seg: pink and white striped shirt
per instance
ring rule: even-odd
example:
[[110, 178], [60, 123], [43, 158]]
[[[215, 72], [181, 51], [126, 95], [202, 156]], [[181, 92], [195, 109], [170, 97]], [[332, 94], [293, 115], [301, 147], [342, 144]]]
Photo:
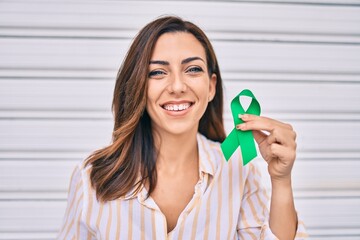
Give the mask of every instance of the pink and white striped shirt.
[[[277, 239], [270, 229], [268, 223], [268, 197], [266, 191], [261, 185], [261, 178], [260, 173], [256, 166], [252, 163], [242, 166], [241, 156], [238, 151], [227, 163], [224, 159], [219, 143], [211, 141], [198, 133], [197, 139], [199, 154], [199, 180], [194, 189], [194, 195], [179, 217], [176, 226], [171, 232], [167, 232], [166, 218], [152, 198], [146, 199], [147, 192], [144, 187], [139, 193], [129, 193], [125, 197], [104, 203], [99, 203], [96, 198], [96, 194], [90, 183], [89, 176], [91, 166], [84, 168], [83, 163], [79, 164], [74, 170], [70, 184], [67, 209], [65, 214], [62, 228], [57, 239], [134, 239], [138, 240], [157, 239], [262, 239]], [[303, 225], [299, 220], [296, 239], [304, 239], [307, 235]]]

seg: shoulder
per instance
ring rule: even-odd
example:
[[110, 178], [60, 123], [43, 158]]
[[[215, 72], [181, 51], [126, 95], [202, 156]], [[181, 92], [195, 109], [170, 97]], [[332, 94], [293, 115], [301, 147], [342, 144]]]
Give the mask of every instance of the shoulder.
[[79, 162], [73, 167], [72, 173], [71, 180], [72, 183], [74, 181], [79, 182], [84, 180], [83, 177], [89, 174], [91, 166], [86, 165], [84, 160], [83, 160]]
[[70, 181], [71, 186], [82, 184], [82, 168], [80, 164], [78, 162], [73, 169], [72, 172], [71, 176]]
[[75, 165], [72, 172], [70, 182], [70, 191], [72, 191], [81, 192], [83, 196], [84, 195], [89, 194], [91, 190], [91, 186], [90, 177], [91, 167], [90, 165], [86, 165], [84, 160], [82, 160]]
[[88, 214], [86, 209], [88, 209], [90, 204], [97, 201], [96, 197], [96, 193], [92, 186], [91, 182], [90, 177], [92, 166], [86, 164], [85, 160], [81, 160], [83, 161], [78, 162], [74, 168], [72, 176], [72, 181], [71, 185], [74, 190], [79, 193], [77, 194], [82, 196], [81, 197], [81, 202], [79, 208], [83, 209], [84, 210], [82, 218], [84, 218], [84, 214]]

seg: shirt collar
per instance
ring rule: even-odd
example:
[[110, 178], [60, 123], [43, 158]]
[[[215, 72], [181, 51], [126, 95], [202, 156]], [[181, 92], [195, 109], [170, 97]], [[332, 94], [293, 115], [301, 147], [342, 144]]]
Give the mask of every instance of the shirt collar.
[[213, 176], [215, 173], [215, 162], [210, 160], [215, 158], [213, 151], [211, 151], [211, 147], [210, 142], [206, 137], [199, 133], [197, 135], [197, 140], [199, 155], [199, 171], [205, 173], [209, 174]]

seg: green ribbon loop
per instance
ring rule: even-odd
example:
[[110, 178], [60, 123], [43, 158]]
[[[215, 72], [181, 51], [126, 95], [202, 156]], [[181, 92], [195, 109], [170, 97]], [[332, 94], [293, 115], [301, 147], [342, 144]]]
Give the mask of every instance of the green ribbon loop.
[[[240, 146], [242, 156], [243, 164], [244, 166], [257, 156], [256, 148], [252, 131], [242, 131], [236, 129], [236, 125], [243, 123], [242, 119], [237, 115], [241, 114], [245, 114], [260, 115], [261, 110], [260, 105], [251, 91], [247, 89], [245, 89], [238, 94], [231, 102], [231, 109], [235, 127], [220, 146], [227, 162], [239, 146]], [[246, 96], [252, 98], [251, 102], [246, 112], [240, 102], [240, 96]]]

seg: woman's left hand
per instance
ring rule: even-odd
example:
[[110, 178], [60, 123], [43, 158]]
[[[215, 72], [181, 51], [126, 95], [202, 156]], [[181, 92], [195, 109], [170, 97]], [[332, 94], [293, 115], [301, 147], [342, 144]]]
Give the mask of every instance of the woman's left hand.
[[268, 171], [273, 181], [274, 180], [289, 180], [291, 177], [291, 172], [296, 156], [296, 134], [291, 125], [272, 119], [265, 117], [247, 114], [239, 116], [244, 122], [244, 123], [237, 125], [237, 129], [244, 131], [248, 130], [252, 130], [255, 139], [258, 144], [261, 155], [268, 164]]

